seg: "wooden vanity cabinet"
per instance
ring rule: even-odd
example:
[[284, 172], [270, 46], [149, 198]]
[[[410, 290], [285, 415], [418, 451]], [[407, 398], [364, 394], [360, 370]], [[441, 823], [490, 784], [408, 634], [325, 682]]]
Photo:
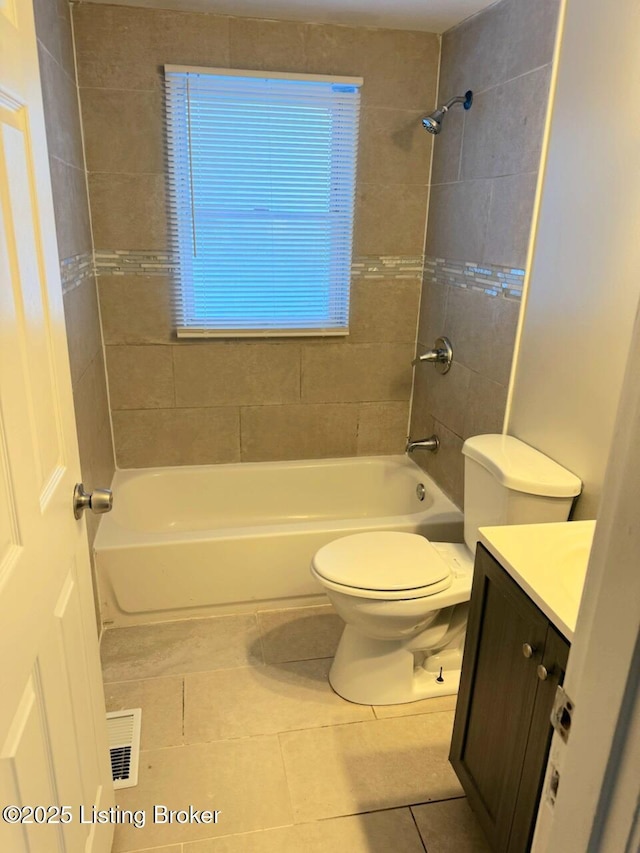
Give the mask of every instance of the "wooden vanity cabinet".
[[477, 549], [466, 641], [450, 756], [450, 760], [492, 848], [497, 853], [526, 853], [530, 848], [552, 731], [550, 717], [557, 685], [563, 680], [570, 645], [525, 593], [480, 543]]

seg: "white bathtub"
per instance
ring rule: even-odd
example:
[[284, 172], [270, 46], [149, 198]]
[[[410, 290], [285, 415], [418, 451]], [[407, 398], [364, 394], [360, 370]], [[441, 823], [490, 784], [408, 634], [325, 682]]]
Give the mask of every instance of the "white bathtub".
[[[419, 532], [436, 541], [462, 541], [462, 516], [458, 509], [411, 460], [402, 456], [126, 470], [117, 471], [113, 482], [114, 510], [102, 519], [94, 545], [105, 623], [122, 625], [228, 612], [239, 612], [313, 602], [321, 593], [309, 571], [311, 557], [319, 547], [340, 536], [374, 529]], [[426, 496], [421, 502], [415, 493], [419, 483], [425, 484]]]

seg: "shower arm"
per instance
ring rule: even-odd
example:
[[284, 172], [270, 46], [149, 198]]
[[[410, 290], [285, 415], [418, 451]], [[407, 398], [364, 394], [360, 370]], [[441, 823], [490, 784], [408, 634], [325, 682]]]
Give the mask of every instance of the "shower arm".
[[453, 105], [460, 103], [462, 104], [465, 110], [469, 110], [473, 102], [473, 94], [472, 90], [467, 90], [463, 96], [456, 96], [447, 101], [441, 108], [446, 114]]
[[467, 96], [457, 96], [452, 98], [444, 104], [441, 108], [442, 110], [447, 111], [454, 105], [458, 103], [463, 103], [467, 100]]

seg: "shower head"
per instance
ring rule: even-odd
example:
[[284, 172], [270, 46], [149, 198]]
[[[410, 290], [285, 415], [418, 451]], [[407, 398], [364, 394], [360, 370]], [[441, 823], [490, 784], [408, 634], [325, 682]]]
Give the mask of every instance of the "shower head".
[[454, 104], [461, 103], [466, 111], [471, 108], [473, 100], [473, 92], [469, 89], [464, 96], [457, 96], [449, 100], [441, 107], [426, 116], [422, 117], [422, 124], [425, 130], [430, 133], [435, 135], [440, 133], [443, 119], [447, 112]]

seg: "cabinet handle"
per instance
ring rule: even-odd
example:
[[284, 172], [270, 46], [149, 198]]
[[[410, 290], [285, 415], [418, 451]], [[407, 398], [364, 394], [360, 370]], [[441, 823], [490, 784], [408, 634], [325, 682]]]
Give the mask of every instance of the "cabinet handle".
[[537, 673], [538, 677], [542, 682], [548, 678], [549, 673], [547, 669], [544, 665], [540, 664], [537, 668]]
[[532, 657], [536, 650], [533, 646], [528, 643], [523, 643], [522, 650], [524, 657], [528, 659]]

